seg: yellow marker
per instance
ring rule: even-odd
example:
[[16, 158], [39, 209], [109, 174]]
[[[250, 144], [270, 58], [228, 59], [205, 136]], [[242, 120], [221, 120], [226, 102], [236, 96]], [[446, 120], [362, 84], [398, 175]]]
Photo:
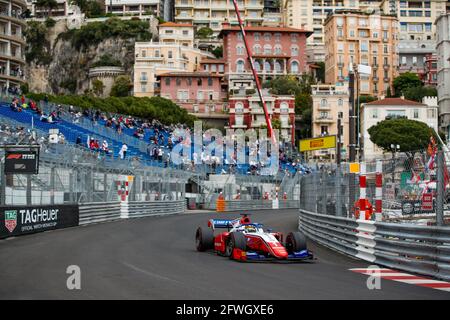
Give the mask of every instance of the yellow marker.
[[360, 167], [359, 163], [349, 163], [349, 172], [352, 173], [357, 173], [355, 174], [359, 173], [360, 169]]

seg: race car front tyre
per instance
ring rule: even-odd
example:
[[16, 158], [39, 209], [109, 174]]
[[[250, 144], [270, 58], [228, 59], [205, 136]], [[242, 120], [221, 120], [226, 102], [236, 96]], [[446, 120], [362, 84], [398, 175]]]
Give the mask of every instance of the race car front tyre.
[[205, 251], [209, 249], [213, 249], [214, 245], [214, 233], [212, 229], [211, 228], [203, 227], [198, 227], [195, 238], [196, 246], [197, 251], [201, 251], [199, 252]]
[[229, 238], [227, 242], [227, 243], [225, 255], [229, 257], [231, 260], [233, 257], [233, 249], [239, 249], [245, 251], [246, 249], [246, 241], [245, 235], [239, 232], [234, 232], [229, 235]]
[[306, 240], [306, 238], [304, 234], [298, 231], [294, 232], [292, 232], [287, 235], [286, 240], [285, 246], [289, 254], [290, 253], [295, 252], [299, 252], [307, 249]]

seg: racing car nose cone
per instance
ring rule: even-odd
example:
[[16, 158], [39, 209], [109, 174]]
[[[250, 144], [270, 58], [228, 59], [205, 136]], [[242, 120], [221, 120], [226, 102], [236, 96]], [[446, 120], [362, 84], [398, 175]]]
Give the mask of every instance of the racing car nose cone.
[[281, 259], [285, 259], [288, 257], [288, 253], [284, 247], [279, 243], [271, 243], [269, 244], [276, 258]]

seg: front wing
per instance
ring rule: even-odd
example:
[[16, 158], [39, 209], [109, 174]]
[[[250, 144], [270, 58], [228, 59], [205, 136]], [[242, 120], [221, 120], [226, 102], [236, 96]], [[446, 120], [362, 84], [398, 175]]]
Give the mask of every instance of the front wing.
[[288, 255], [287, 259], [280, 259], [273, 257], [268, 257], [264, 255], [259, 254], [255, 252], [245, 251], [235, 248], [233, 250], [232, 259], [243, 262], [298, 262], [302, 261], [313, 260], [314, 258], [313, 254], [309, 250], [305, 250], [298, 252], [294, 252]]

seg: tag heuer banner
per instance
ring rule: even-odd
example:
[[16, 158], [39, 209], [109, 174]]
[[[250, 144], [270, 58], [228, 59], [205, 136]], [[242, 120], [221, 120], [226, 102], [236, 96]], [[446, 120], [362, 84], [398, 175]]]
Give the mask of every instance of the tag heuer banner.
[[3, 238], [25, 234], [76, 226], [79, 224], [79, 210], [78, 205], [50, 205], [48, 206], [26, 206], [4, 207], [0, 207], [0, 238]]

